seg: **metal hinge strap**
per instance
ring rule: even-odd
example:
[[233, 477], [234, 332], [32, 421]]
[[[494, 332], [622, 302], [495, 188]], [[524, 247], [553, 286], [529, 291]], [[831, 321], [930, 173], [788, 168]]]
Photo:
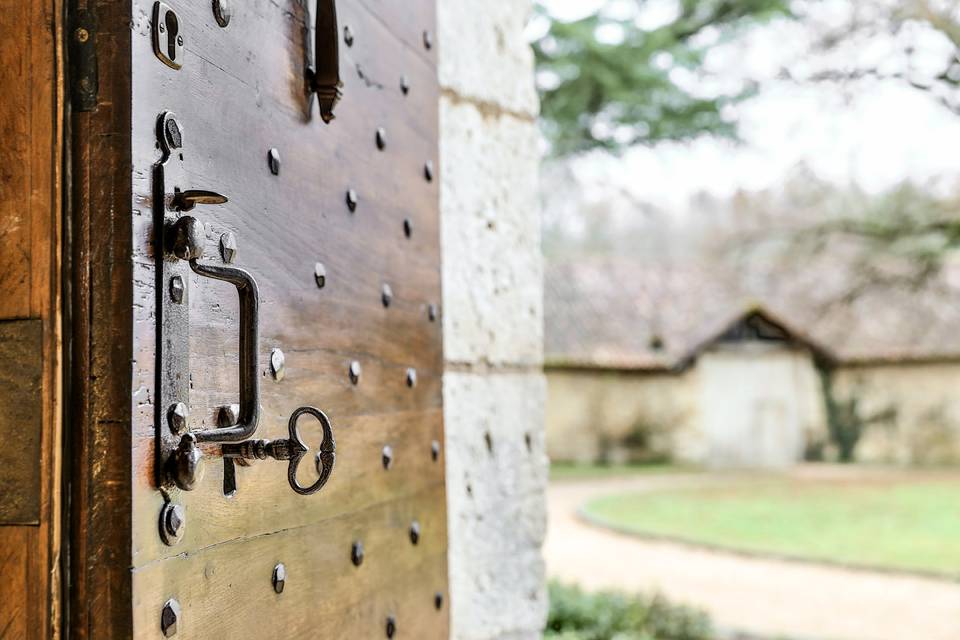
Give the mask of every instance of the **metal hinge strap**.
[[99, 81], [97, 55], [95, 44], [96, 36], [96, 16], [86, 9], [75, 9], [71, 14], [69, 22], [70, 28], [68, 33], [69, 53], [69, 69], [72, 110], [79, 112], [88, 112], [96, 109], [98, 101]]

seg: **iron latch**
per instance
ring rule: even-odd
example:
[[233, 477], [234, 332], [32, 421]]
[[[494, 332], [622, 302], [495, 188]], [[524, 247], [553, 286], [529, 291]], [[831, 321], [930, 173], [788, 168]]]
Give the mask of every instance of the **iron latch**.
[[340, 76], [339, 49], [339, 35], [336, 0], [317, 0], [316, 5], [313, 66], [308, 66], [306, 76], [308, 89], [317, 94], [321, 118], [328, 125], [334, 118], [334, 111], [342, 96], [342, 82]]
[[[158, 120], [157, 130], [162, 156], [154, 170], [154, 202], [157, 237], [158, 342], [157, 347], [158, 392], [156, 438], [158, 484], [162, 487], [177, 487], [186, 491], [194, 490], [202, 480], [204, 455], [200, 445], [207, 443], [220, 445], [218, 453], [224, 460], [226, 477], [233, 477], [235, 461], [274, 459], [289, 462], [288, 481], [294, 492], [305, 496], [315, 493], [324, 486], [333, 471], [336, 447], [331, 422], [323, 412], [313, 407], [303, 407], [294, 412], [289, 421], [289, 438], [284, 440], [253, 440], [260, 422], [259, 341], [260, 296], [257, 281], [248, 271], [232, 266], [202, 262], [206, 241], [206, 227], [196, 216], [183, 214], [200, 206], [223, 205], [229, 200], [215, 191], [182, 188], [173, 183], [172, 174], [184, 180], [182, 155], [171, 153], [183, 145], [183, 130], [173, 113], [165, 112]], [[190, 338], [188, 277], [190, 272], [206, 278], [227, 282], [235, 286], [240, 300], [239, 339], [239, 406], [220, 414], [231, 416], [230, 424], [221, 424], [219, 428], [193, 430], [189, 424], [189, 348]], [[297, 470], [308, 449], [300, 435], [298, 421], [304, 415], [311, 415], [319, 421], [324, 436], [315, 459], [319, 479], [308, 487], [297, 481]], [[221, 250], [224, 263], [232, 261], [233, 254]]]

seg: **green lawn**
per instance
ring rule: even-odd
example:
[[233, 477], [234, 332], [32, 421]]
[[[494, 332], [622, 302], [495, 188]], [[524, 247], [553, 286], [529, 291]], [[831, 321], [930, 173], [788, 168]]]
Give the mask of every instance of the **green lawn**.
[[871, 567], [931, 572], [960, 578], [960, 476], [944, 478], [899, 476], [888, 481], [869, 480], [837, 482], [764, 479], [727, 486], [599, 497], [584, 506], [583, 513], [594, 521], [625, 531], [663, 536], [734, 549]]

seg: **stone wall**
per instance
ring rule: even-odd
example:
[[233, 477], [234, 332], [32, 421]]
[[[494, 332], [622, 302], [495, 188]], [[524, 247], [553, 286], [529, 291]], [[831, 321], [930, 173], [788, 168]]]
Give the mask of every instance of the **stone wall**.
[[[714, 433], [737, 415], [749, 415], [744, 399], [762, 410], [767, 403], [757, 394], [743, 395], [737, 388], [745, 386], [782, 401], [783, 417], [774, 422], [796, 423], [805, 445], [822, 445], [822, 455], [831, 462], [838, 456], [836, 446], [829, 443], [821, 383], [808, 358], [793, 358], [791, 367], [778, 373], [765, 369], [756, 357], [738, 356], [739, 362], [720, 363], [707, 352], [693, 368], [682, 373], [653, 373], [548, 369], [547, 438], [548, 452], [554, 460], [584, 463], [598, 461], [623, 462], [645, 456], [667, 455], [680, 462], [720, 465], [710, 451], [709, 417], [718, 418]], [[960, 461], [960, 366], [957, 362], [910, 362], [906, 363], [842, 365], [832, 373], [833, 399], [847, 408], [852, 402], [865, 430], [853, 453], [856, 462], [914, 465], [957, 465]], [[742, 454], [760, 461], [764, 457], [752, 449], [763, 439], [754, 434], [747, 436], [729, 428], [730, 449], [746, 441]], [[645, 448], [639, 452], [633, 447], [641, 430], [650, 436]], [[762, 383], [743, 369], [755, 369]], [[754, 426], [762, 427], [763, 420], [750, 420]]]
[[548, 452], [551, 459], [560, 462], [591, 463], [595, 462], [618, 463], [655, 461], [659, 458], [677, 458], [678, 447], [683, 445], [684, 435], [696, 429], [698, 421], [698, 390], [695, 376], [677, 373], [657, 373], [563, 369], [547, 369], [548, 397], [546, 415]]
[[681, 372], [619, 371], [548, 369], [547, 438], [549, 456], [555, 461], [617, 463], [665, 460], [714, 467], [783, 467], [802, 460], [807, 444], [826, 440], [826, 418], [820, 380], [808, 352], [744, 342], [729, 346], [717, 346], [702, 353], [692, 367]]
[[441, 196], [443, 267], [443, 322], [446, 363], [444, 382], [452, 635], [456, 640], [539, 639], [545, 620], [547, 603], [541, 545], [545, 534], [547, 465], [543, 429], [545, 384], [542, 372], [543, 315], [538, 178], [540, 156], [536, 119], [538, 105], [533, 83], [533, 59], [523, 34], [530, 11], [530, 0], [438, 0], [438, 16], [441, 98]]
[[867, 422], [863, 436], [855, 450], [855, 460], [865, 462], [944, 465], [960, 463], [960, 366], [955, 362], [914, 363], [862, 365], [841, 367], [833, 376], [834, 397], [841, 402], [856, 402], [858, 415]]

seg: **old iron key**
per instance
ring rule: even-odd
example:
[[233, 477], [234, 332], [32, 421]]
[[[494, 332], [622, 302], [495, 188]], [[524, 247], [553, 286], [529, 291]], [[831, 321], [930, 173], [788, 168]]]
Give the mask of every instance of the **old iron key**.
[[[288, 481], [292, 489], [300, 495], [311, 495], [317, 492], [326, 484], [334, 468], [336, 453], [336, 445], [331, 423], [327, 416], [317, 408], [307, 406], [297, 409], [292, 415], [288, 424], [289, 438], [284, 440], [253, 440], [237, 443], [222, 444], [222, 453], [224, 458], [236, 458], [250, 460], [263, 460], [269, 458], [289, 461], [288, 472]], [[316, 459], [317, 469], [320, 474], [319, 479], [307, 487], [302, 486], [297, 479], [297, 472], [300, 462], [309, 450], [299, 432], [298, 419], [306, 413], [314, 417], [321, 423], [323, 437]]]

